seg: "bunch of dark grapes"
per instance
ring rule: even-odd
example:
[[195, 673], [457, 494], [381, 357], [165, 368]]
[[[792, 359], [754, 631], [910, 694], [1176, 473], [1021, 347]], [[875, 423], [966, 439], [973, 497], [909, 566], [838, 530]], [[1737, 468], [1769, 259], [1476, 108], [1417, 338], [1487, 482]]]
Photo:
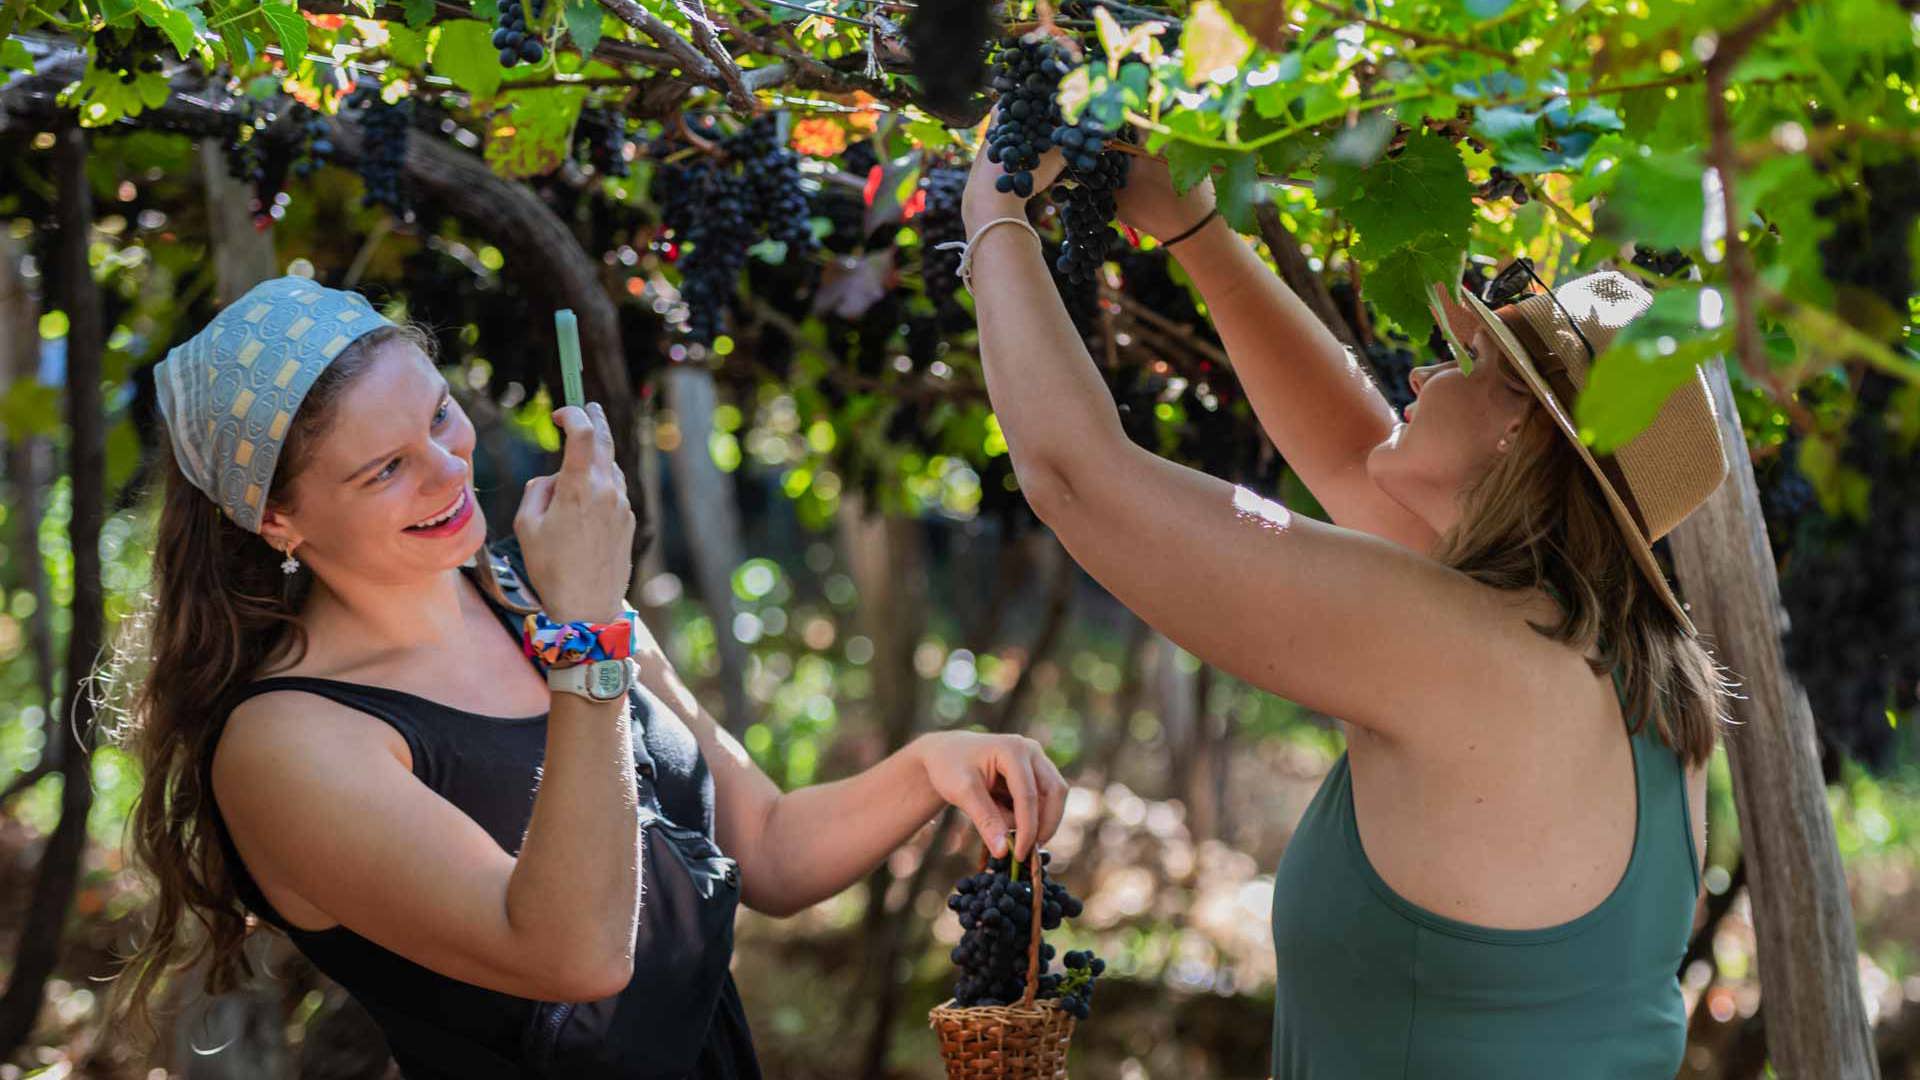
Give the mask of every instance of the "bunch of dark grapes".
[[1920, 158], [1910, 158], [1863, 167], [1858, 191], [1851, 188], [1815, 202], [1814, 213], [1835, 223], [1835, 229], [1818, 245], [1827, 277], [1837, 287], [1840, 313], [1846, 317], [1852, 308], [1848, 293], [1865, 293], [1885, 301], [1899, 322], [1903, 322], [1915, 284], [1911, 242], [1916, 220], [1920, 215]]
[[276, 124], [276, 117], [249, 101], [244, 121], [224, 146], [228, 174], [250, 186], [249, 209], [256, 229], [264, 230], [283, 214], [282, 194], [288, 175], [294, 168], [304, 137], [298, 130], [290, 134]]
[[1089, 1018], [1095, 979], [1105, 972], [1106, 963], [1089, 949], [1066, 952], [1062, 959], [1065, 972], [1056, 988], [1063, 1009], [1081, 1021]]
[[505, 67], [511, 68], [522, 62], [537, 64], [545, 58], [545, 48], [540, 38], [529, 33], [529, 25], [540, 18], [544, 8], [544, 0], [533, 0], [531, 19], [524, 0], [500, 0], [498, 11], [499, 21], [491, 42], [499, 52], [500, 63]]
[[1868, 480], [1867, 517], [1811, 515], [1799, 525], [1780, 586], [1790, 620], [1784, 643], [1787, 660], [1806, 689], [1819, 729], [1826, 740], [1876, 770], [1891, 765], [1897, 731], [1887, 716], [1913, 710], [1920, 681], [1920, 455], [1888, 421], [1888, 403], [1897, 382], [1877, 369], [1864, 375], [1841, 461]]
[[363, 206], [383, 205], [404, 218], [407, 214], [408, 202], [403, 183], [404, 164], [412, 114], [412, 100], [406, 97], [396, 104], [386, 103], [376, 82], [363, 80], [348, 98], [346, 107], [359, 110], [363, 139], [360, 170], [364, 185]]
[[1093, 281], [1100, 266], [1107, 260], [1117, 235], [1110, 225], [1116, 214], [1115, 192], [1125, 184], [1130, 159], [1126, 153], [1105, 149], [1116, 133], [1100, 125], [1090, 114], [1083, 114], [1077, 124], [1059, 124], [1049, 136], [1061, 150], [1066, 161], [1065, 174], [1051, 190], [1053, 200], [1059, 204], [1065, 236], [1058, 270], [1072, 281]]
[[961, 205], [969, 170], [962, 166], [937, 162], [926, 171], [923, 181], [926, 197], [920, 220], [923, 283], [926, 294], [935, 304], [941, 329], [956, 331], [970, 324], [972, 319], [956, 298], [961, 286], [958, 270], [961, 253], [957, 248], [939, 249], [938, 244], [967, 240]]
[[618, 112], [596, 108], [582, 109], [575, 131], [575, 158], [590, 166], [602, 176], [625, 177], [631, 175], [626, 154], [629, 142], [625, 117]]
[[913, 72], [921, 90], [921, 100], [930, 111], [956, 113], [963, 111], [980, 90], [985, 72], [988, 38], [993, 34], [991, 5], [983, 0], [921, 0], [904, 26]]
[[264, 131], [267, 126], [267, 118], [256, 101], [250, 98], [241, 98], [237, 112], [239, 123], [224, 145], [224, 158], [227, 172], [232, 178], [257, 188], [264, 177], [265, 169]]
[[[649, 156], [662, 163], [654, 171], [649, 193], [661, 211], [663, 224], [679, 244], [680, 294], [688, 309], [686, 335], [695, 345], [710, 345], [723, 331], [725, 314], [735, 301], [739, 274], [747, 259], [747, 249], [757, 240], [751, 214], [753, 197], [746, 179], [721, 152], [697, 150], [681, 160], [667, 160], [684, 148], [678, 141], [658, 141]], [[709, 121], [687, 120], [696, 135], [712, 144], [724, 141]]]
[[132, 84], [143, 74], [160, 74], [164, 67], [161, 50], [170, 44], [160, 31], [142, 22], [136, 21], [131, 32], [102, 33], [94, 37], [93, 66], [98, 70], [115, 74], [123, 84]]
[[1380, 390], [1397, 415], [1415, 399], [1410, 386], [1409, 374], [1416, 361], [1414, 352], [1404, 344], [1376, 336], [1366, 349], [1368, 359]]
[[1818, 512], [1818, 505], [1814, 489], [1798, 466], [1800, 440], [1797, 435], [1789, 438], [1775, 455], [1758, 468], [1756, 479], [1762, 511], [1776, 563], [1783, 563], [1791, 552], [1802, 521]]
[[1083, 340], [1092, 339], [1099, 325], [1100, 285], [1094, 276], [1072, 277], [1061, 268], [1069, 264], [1067, 241], [1057, 244], [1043, 241], [1043, 255], [1047, 261], [1050, 276], [1074, 327]]
[[1691, 258], [1678, 248], [1664, 250], [1636, 247], [1630, 261], [1635, 265], [1659, 277], [1672, 277], [1683, 275], [1693, 264]]
[[848, 144], [842, 155], [842, 167], [849, 173], [864, 182], [868, 176], [873, 166], [879, 164], [878, 154], [871, 139], [862, 139]]
[[1524, 185], [1518, 177], [1497, 164], [1491, 167], [1489, 180], [1479, 185], [1476, 194], [1482, 200], [1491, 202], [1510, 197], [1516, 205], [1523, 205], [1529, 202], [1530, 197]]
[[303, 104], [295, 104], [291, 110], [300, 152], [293, 165], [294, 174], [303, 179], [310, 176], [320, 168], [331, 162], [334, 149], [331, 127], [323, 115]]
[[768, 238], [785, 243], [789, 259], [810, 254], [818, 248], [810, 227], [807, 194], [801, 179], [798, 155], [779, 138], [778, 115], [764, 112], [726, 140], [725, 151], [738, 163], [744, 175], [755, 225]]
[[825, 218], [830, 226], [827, 233], [819, 243], [831, 252], [844, 255], [853, 253], [861, 247], [865, 240], [865, 227], [866, 207], [860, 191], [838, 183], [824, 183], [807, 196], [809, 217]]
[[[984, 870], [960, 879], [946, 905], [956, 913], [964, 934], [949, 956], [959, 970], [953, 997], [957, 1007], [1002, 1007], [1020, 1000], [1025, 994], [1029, 952], [1032, 942], [1033, 885], [1030, 879], [1023, 879], [1020, 868], [1004, 856], [990, 860]], [[1090, 952], [1069, 952], [1064, 973], [1041, 973], [1035, 988], [1036, 999], [1060, 998], [1061, 1007], [1081, 1020], [1088, 1015], [1092, 979], [1104, 971], [1104, 963]], [[1041, 931], [1056, 930], [1064, 919], [1078, 917], [1083, 904], [1054, 880], [1046, 879], [1041, 896]], [[1042, 972], [1054, 957], [1054, 947], [1043, 942], [1038, 946]], [[1051, 861], [1049, 853], [1040, 853], [1042, 866]]]
[[1061, 79], [1071, 70], [1074, 61], [1057, 38], [1035, 31], [1008, 45], [1003, 45], [998, 54], [992, 86], [1001, 95], [996, 121], [986, 134], [988, 160], [1001, 165], [1005, 173], [996, 179], [997, 190], [1027, 197], [1033, 193], [1033, 171], [1043, 154], [1053, 146], [1053, 131], [1062, 124], [1055, 96]]
[[[1840, 462], [1866, 480], [1868, 504], [1864, 521], [1848, 513], [1815, 516], [1800, 526], [1780, 588], [1791, 621], [1785, 638], [1787, 660], [1807, 690], [1822, 736], [1874, 769], [1888, 767], [1894, 756], [1896, 730], [1888, 715], [1910, 712], [1920, 699], [1920, 447], [1898, 423], [1897, 380], [1876, 368], [1861, 376]], [[1871, 320], [1861, 298], [1875, 298], [1903, 317], [1914, 289], [1909, 242], [1920, 214], [1920, 162], [1910, 160], [1863, 168], [1860, 187], [1818, 202], [1815, 210], [1835, 223], [1834, 232], [1820, 245], [1827, 275], [1836, 287], [1843, 314], [1850, 309]]]

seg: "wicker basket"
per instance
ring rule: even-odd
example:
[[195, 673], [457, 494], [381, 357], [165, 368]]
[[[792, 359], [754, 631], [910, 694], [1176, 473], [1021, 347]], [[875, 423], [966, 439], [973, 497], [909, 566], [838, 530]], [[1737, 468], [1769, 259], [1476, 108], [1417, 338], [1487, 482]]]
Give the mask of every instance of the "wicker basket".
[[[1043, 870], [1037, 849], [1029, 858], [1033, 898], [1026, 988], [1020, 1003], [1011, 1005], [960, 1007], [951, 999], [931, 1010], [929, 1023], [936, 1033], [949, 1080], [1067, 1080], [1067, 1050], [1077, 1021], [1054, 1001], [1034, 999], [1041, 970], [1039, 960], [1042, 928]], [[984, 851], [979, 866], [985, 867], [988, 859]]]

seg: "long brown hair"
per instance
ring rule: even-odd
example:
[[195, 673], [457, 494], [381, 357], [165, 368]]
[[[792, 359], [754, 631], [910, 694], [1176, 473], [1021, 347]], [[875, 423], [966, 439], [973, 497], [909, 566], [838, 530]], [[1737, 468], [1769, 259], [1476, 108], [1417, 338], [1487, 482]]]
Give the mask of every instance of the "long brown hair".
[[[239, 692], [266, 669], [297, 662], [307, 646], [299, 615], [312, 585], [310, 573], [283, 574], [278, 551], [228, 519], [169, 459], [153, 549], [151, 585], [142, 608], [124, 623], [116, 651], [94, 691], [115, 721], [104, 733], [139, 762], [144, 778], [129, 819], [127, 845], [132, 861], [152, 880], [151, 929], [116, 976], [104, 1013], [109, 1022], [128, 1015], [157, 1035], [150, 997], [163, 978], [206, 961], [205, 990], [212, 995], [231, 991], [255, 974], [242, 946], [257, 924], [239, 900], [217, 835], [210, 775], [212, 749]], [[308, 390], [289, 428], [267, 501], [277, 509], [290, 509], [289, 490], [334, 419], [341, 393], [369, 366], [381, 344], [401, 340], [433, 356], [433, 339], [415, 326], [403, 325], [372, 330], [342, 351]], [[491, 573], [479, 575], [483, 589], [500, 598]]]
[[[1560, 601], [1562, 616], [1556, 625], [1531, 624], [1541, 635], [1578, 647], [1595, 675], [1619, 669], [1633, 732], [1652, 720], [1661, 738], [1691, 769], [1710, 758], [1726, 715], [1721, 703], [1731, 685], [1703, 643], [1676, 618], [1640, 570], [1593, 474], [1543, 407], [1536, 401], [1529, 407], [1515, 444], [1463, 493], [1463, 516], [1438, 542], [1437, 558], [1483, 583], [1505, 590], [1545, 588]], [[1503, 357], [1493, 361], [1500, 377], [1527, 391]]]

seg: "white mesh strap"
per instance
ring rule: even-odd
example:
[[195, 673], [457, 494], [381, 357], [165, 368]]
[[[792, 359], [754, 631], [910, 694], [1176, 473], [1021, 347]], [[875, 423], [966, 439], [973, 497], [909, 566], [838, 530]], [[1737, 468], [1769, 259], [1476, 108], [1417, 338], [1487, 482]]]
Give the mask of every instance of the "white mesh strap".
[[1037, 231], [1024, 217], [1005, 216], [985, 222], [968, 241], [949, 241], [934, 245], [936, 250], [942, 249], [959, 248], [962, 253], [956, 272], [971, 295], [972, 248], [991, 227], [1003, 223], [1010, 223], [1019, 225], [1033, 235], [1037, 242], [1040, 240]]

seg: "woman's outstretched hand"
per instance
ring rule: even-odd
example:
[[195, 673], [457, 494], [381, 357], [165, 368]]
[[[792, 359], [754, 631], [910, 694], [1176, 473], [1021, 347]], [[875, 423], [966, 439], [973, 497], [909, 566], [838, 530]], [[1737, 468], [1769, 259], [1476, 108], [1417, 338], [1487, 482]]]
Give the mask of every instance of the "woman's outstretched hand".
[[1022, 736], [952, 731], [925, 735], [914, 743], [930, 784], [939, 796], [966, 813], [995, 857], [1007, 855], [1007, 830], [1015, 830], [1015, 859], [1023, 859], [1055, 833], [1064, 813], [1068, 785], [1036, 741]]
[[[1065, 166], [1065, 160], [1058, 148], [1051, 148], [1043, 153], [1033, 172], [1032, 190], [1027, 196], [997, 190], [997, 179], [1008, 174], [1002, 165], [989, 159], [984, 140], [973, 161], [962, 201], [962, 214], [971, 238], [972, 231], [980, 225], [997, 217], [1008, 216], [1025, 219], [1024, 208], [1030, 198], [1040, 195], [1059, 177]], [[998, 104], [989, 118], [987, 130], [991, 131], [998, 120]]]
[[1175, 194], [1168, 165], [1160, 158], [1136, 154], [1129, 163], [1126, 183], [1116, 194], [1117, 211], [1121, 221], [1142, 233], [1161, 239], [1177, 236], [1207, 215], [1215, 207], [1215, 194], [1210, 176], [1180, 195]]

